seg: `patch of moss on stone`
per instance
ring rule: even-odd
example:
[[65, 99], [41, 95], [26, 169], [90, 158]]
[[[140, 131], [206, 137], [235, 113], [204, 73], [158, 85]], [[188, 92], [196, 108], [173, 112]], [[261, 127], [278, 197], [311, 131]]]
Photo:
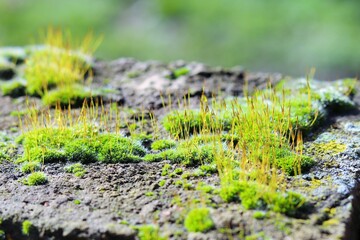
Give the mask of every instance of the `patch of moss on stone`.
[[71, 173], [75, 175], [77, 177], [81, 177], [85, 175], [86, 171], [81, 163], [76, 163], [65, 167], [64, 169], [67, 173]]
[[81, 127], [51, 128], [42, 128], [29, 131], [25, 133], [21, 136], [24, 149], [23, 155], [19, 161], [26, 162], [26, 161], [53, 162], [59, 162], [73, 161], [85, 163], [99, 161], [107, 163], [126, 162], [137, 162], [145, 155], [146, 151], [141, 144], [129, 138], [120, 136], [112, 133], [100, 133], [88, 126]]
[[141, 225], [143, 226], [138, 226], [134, 228], [138, 230], [138, 238], [141, 240], [167, 240], [168, 238], [161, 235], [158, 227], [154, 225]]
[[17, 78], [12, 80], [0, 83], [0, 87], [2, 92], [4, 96], [9, 96], [14, 97], [25, 96], [26, 82], [25, 80], [20, 78]]
[[30, 233], [30, 231], [32, 227], [32, 222], [28, 220], [26, 220], [22, 222], [22, 228], [21, 230], [23, 235], [27, 235], [27, 237]]
[[45, 174], [46, 173], [40, 172], [32, 172], [34, 173], [30, 173], [22, 182], [26, 185], [32, 186], [37, 185], [42, 185], [46, 183], [47, 182], [47, 178]]
[[267, 186], [259, 183], [248, 181], [235, 181], [227, 186], [223, 186], [220, 192], [220, 196], [227, 202], [240, 201], [243, 206], [247, 209], [259, 209], [266, 208], [273, 211], [283, 213], [290, 215], [295, 214], [296, 210], [301, 207], [304, 202], [305, 202], [305, 198], [299, 194], [289, 191], [285, 192], [281, 192], [273, 190]]
[[197, 208], [190, 210], [190, 211], [185, 218], [184, 225], [188, 232], [206, 232], [213, 228], [214, 227], [214, 223], [210, 215], [210, 210], [207, 208]]
[[153, 150], [160, 151], [172, 148], [176, 146], [176, 142], [174, 140], [166, 139], [162, 139], [160, 140], [154, 141], [151, 145], [151, 149]]

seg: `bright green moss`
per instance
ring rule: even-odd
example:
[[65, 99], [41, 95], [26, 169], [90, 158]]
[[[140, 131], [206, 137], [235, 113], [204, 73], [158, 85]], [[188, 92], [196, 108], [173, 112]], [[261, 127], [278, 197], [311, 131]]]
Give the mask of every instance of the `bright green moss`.
[[171, 170], [171, 165], [169, 164], [165, 164], [162, 169], [162, 171], [161, 175], [164, 176], [168, 175], [170, 168]]
[[159, 186], [162, 187], [166, 184], [166, 180], [162, 179], [164, 180], [160, 180], [158, 183]]
[[202, 164], [211, 163], [214, 161], [214, 155], [215, 155], [214, 151], [216, 151], [217, 147], [210, 143], [208, 144], [195, 145], [193, 142], [185, 141], [179, 144], [176, 148], [166, 150], [162, 152], [154, 154], [149, 154], [145, 156], [145, 160], [150, 161], [154, 161], [169, 160], [173, 163], [180, 163], [186, 166], [197, 166]]
[[151, 148], [152, 150], [161, 151], [172, 148], [176, 146], [176, 142], [172, 140], [168, 139], [164, 139], [155, 141], [151, 144]]
[[20, 168], [21, 172], [26, 173], [30, 173], [35, 171], [39, 171], [41, 168], [41, 163], [36, 161], [29, 161], [31, 162], [26, 162], [22, 163], [21, 167]]
[[16, 97], [25, 95], [25, 91], [26, 83], [27, 82], [22, 79], [18, 78], [11, 80], [0, 84], [1, 92], [2, 90], [3, 95], [7, 96]]
[[37, 185], [41, 185], [46, 183], [47, 182], [47, 178], [45, 174], [46, 173], [40, 172], [33, 172], [28, 175], [26, 179], [23, 180], [23, 183], [26, 185], [32, 186]]
[[256, 219], [260, 220], [266, 218], [266, 213], [262, 211], [256, 211], [253, 213], [253, 217]]
[[76, 205], [80, 205], [81, 203], [82, 202], [78, 199], [76, 199], [72, 202]]
[[207, 208], [195, 208], [190, 211], [187, 215], [184, 222], [185, 228], [190, 232], [206, 232], [214, 227], [214, 223], [210, 215], [210, 210]]
[[283, 147], [284, 148], [278, 148], [276, 152], [275, 161], [275, 165], [289, 175], [295, 175], [301, 173], [303, 173], [310, 169], [315, 163], [315, 161], [310, 157], [302, 155], [297, 154]]
[[299, 194], [290, 191], [286, 192], [280, 192], [272, 190], [267, 186], [255, 182], [247, 181], [235, 181], [227, 186], [223, 186], [220, 192], [220, 196], [227, 202], [234, 202], [241, 201], [241, 204], [247, 209], [257, 209], [266, 208], [276, 212], [284, 213], [290, 215], [294, 214], [299, 207], [301, 207], [305, 200], [304, 197]]
[[68, 106], [69, 104], [73, 106], [81, 106], [84, 100], [85, 99], [89, 99], [92, 97], [97, 97], [97, 95], [96, 94], [91, 92], [91, 90], [84, 87], [80, 85], [71, 85], [71, 86], [60, 88], [56, 88], [47, 92], [43, 95], [42, 100], [45, 105], [55, 106], [56, 104], [60, 104], [63, 106]]
[[173, 71], [173, 78], [175, 78], [175, 79], [180, 77], [181, 76], [187, 75], [190, 71], [187, 67], [181, 67], [183, 68], [179, 68]]
[[74, 174], [77, 177], [83, 177], [81, 176], [85, 175], [86, 171], [81, 163], [76, 163], [65, 167], [64, 169], [66, 172]]
[[140, 240], [165, 240], [169, 238], [162, 236], [161, 235], [159, 231], [159, 228], [153, 225], [143, 225], [135, 228], [138, 230], [138, 236]]
[[44, 128], [31, 131], [24, 133], [22, 137], [23, 139], [24, 152], [21, 161], [36, 161], [43, 162], [76, 161], [84, 163], [99, 161], [108, 163], [125, 162], [133, 162], [140, 161], [145, 154], [147, 152], [141, 144], [128, 138], [110, 133], [99, 133], [94, 129], [91, 130], [91, 126], [88, 126], [88, 132], [82, 132], [83, 130], [75, 128], [66, 128], [62, 129], [54, 128]]
[[32, 222], [28, 220], [26, 220], [22, 222], [22, 231], [23, 235], [29, 235], [30, 233], [31, 228], [32, 226]]
[[25, 75], [27, 82], [27, 90], [29, 94], [42, 96], [47, 90], [55, 87], [72, 86], [73, 84], [80, 83], [83, 81], [85, 74], [89, 69], [89, 65], [85, 62], [83, 57], [71, 50], [48, 46], [32, 52], [32, 53], [28, 58], [26, 62]]

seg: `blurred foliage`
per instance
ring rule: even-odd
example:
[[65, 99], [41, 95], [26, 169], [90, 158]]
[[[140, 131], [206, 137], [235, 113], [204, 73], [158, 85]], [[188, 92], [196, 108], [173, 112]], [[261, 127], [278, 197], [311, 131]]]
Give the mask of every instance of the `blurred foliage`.
[[180, 1], [158, 0], [104, 0], [100, 1], [88, 0], [64, 1], [46, 0], [0, 0], [0, 45], [20, 45], [36, 42], [34, 38], [40, 30], [50, 25], [71, 30], [74, 35], [81, 37], [91, 29], [97, 34], [104, 34], [105, 39], [97, 54], [99, 57], [110, 58], [129, 56], [141, 59], [156, 59], [167, 61], [176, 59], [195, 60], [215, 65], [231, 66], [242, 65], [253, 70], [278, 71], [290, 74], [304, 75], [310, 67], [316, 67], [318, 76], [335, 78], [345, 76], [353, 76], [357, 74], [360, 63], [360, 50], [357, 46], [357, 41], [360, 37], [360, 16], [358, 12], [360, 2], [353, 0], [342, 1], [336, 0], [323, 1], [319, 0], [288, 1], [284, 0], [184, 0]]

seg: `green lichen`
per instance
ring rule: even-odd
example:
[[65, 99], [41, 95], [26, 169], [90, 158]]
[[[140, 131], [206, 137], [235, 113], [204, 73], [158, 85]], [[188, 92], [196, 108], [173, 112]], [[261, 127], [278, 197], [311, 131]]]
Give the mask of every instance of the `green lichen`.
[[333, 140], [332, 141], [319, 143], [314, 143], [310, 146], [308, 150], [315, 153], [315, 155], [319, 157], [327, 155], [335, 155], [345, 151], [347, 146], [345, 145], [347, 144], [338, 143], [337, 141]]
[[197, 208], [190, 210], [190, 211], [185, 218], [184, 225], [188, 232], [206, 232], [213, 228], [214, 227], [214, 223], [210, 215], [210, 210], [207, 208]]

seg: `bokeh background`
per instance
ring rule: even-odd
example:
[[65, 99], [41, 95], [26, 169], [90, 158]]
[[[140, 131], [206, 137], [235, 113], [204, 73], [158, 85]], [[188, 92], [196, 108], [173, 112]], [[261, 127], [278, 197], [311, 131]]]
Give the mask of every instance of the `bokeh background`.
[[96, 35], [104, 34], [104, 40], [95, 55], [106, 60], [121, 57], [132, 57], [142, 60], [158, 60], [166, 62], [178, 59], [204, 62], [210, 65], [228, 67], [240, 64], [251, 71], [261, 71], [280, 72], [295, 76], [305, 76], [311, 67], [317, 68], [316, 77], [320, 79], [335, 79], [343, 77], [356, 77], [360, 71], [360, 0], [305, 0], [299, 1], [277, 0], [75, 0], [0, 0], [0, 46], [33, 44], [40, 30], [52, 26], [71, 30], [74, 36], [80, 37], [90, 30], [94, 31]]

